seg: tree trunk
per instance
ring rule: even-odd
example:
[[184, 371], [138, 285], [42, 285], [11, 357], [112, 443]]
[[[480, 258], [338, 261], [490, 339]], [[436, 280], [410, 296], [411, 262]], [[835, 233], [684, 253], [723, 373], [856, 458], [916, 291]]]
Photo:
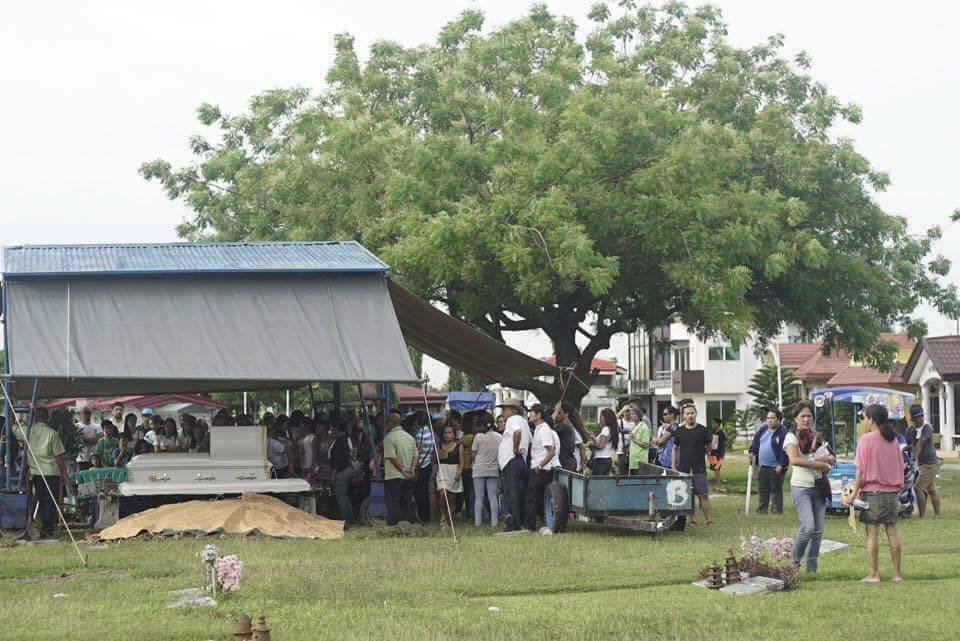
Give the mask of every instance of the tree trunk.
[[561, 369], [560, 378], [550, 382], [533, 379], [512, 383], [513, 387], [531, 392], [545, 406], [552, 407], [560, 400], [570, 403], [579, 410], [582, 399], [590, 392], [590, 387], [598, 376], [598, 370], [591, 371], [591, 364], [597, 352], [608, 347], [611, 334], [608, 330], [599, 331], [582, 351], [576, 344], [576, 335], [580, 323], [560, 325], [544, 329], [553, 343], [557, 367]]

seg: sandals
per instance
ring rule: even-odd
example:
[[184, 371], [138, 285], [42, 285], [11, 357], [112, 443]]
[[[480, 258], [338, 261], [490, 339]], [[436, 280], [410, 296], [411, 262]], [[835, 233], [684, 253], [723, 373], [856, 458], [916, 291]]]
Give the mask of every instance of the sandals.
[[880, 578], [875, 578], [865, 577], [859, 581], [860, 583], [871, 584], [878, 584], [882, 582]]

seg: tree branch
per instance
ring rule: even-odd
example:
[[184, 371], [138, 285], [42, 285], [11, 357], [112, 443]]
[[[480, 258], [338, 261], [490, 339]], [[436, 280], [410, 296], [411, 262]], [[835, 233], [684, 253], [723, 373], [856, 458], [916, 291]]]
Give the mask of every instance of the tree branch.
[[543, 325], [539, 321], [531, 319], [522, 318], [518, 320], [510, 319], [501, 309], [497, 315], [497, 322], [500, 328], [507, 331], [523, 331], [536, 329], [540, 329]]
[[577, 332], [578, 332], [585, 337], [592, 340], [592, 339], [596, 337], [585, 330], [580, 326], [577, 327]]
[[606, 184], [620, 180], [630, 174], [646, 167], [651, 163], [651, 159], [645, 159], [615, 174], [599, 179], [594, 182], [597, 184]]

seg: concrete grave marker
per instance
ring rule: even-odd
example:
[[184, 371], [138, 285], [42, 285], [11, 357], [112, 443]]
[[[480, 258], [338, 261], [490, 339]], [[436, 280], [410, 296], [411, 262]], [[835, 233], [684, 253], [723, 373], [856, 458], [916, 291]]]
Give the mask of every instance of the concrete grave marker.
[[782, 580], [759, 576], [755, 576], [738, 583], [730, 585], [720, 589], [720, 592], [741, 596], [751, 596], [765, 594], [775, 592], [781, 590], [785, 584]]
[[820, 553], [823, 554], [849, 548], [849, 544], [844, 543], [825, 539], [821, 541]]

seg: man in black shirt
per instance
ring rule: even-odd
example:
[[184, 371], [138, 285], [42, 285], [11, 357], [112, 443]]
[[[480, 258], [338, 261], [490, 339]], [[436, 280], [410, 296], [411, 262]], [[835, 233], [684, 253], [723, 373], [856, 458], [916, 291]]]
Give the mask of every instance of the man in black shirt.
[[[695, 406], [691, 403], [684, 406], [682, 412], [683, 422], [674, 434], [673, 469], [693, 475], [693, 492], [700, 497], [700, 503], [708, 525], [712, 525], [712, 514], [708, 494], [708, 488], [705, 457], [712, 444], [712, 434], [705, 426], [697, 423], [697, 411]], [[690, 525], [696, 525], [695, 514], [690, 520]]]
[[349, 493], [353, 476], [352, 453], [352, 448], [345, 430], [345, 424], [341, 419], [332, 423], [332, 433], [333, 443], [329, 451], [330, 465], [333, 473], [335, 492], [338, 504], [339, 517], [342, 521], [353, 521], [353, 513]]
[[577, 463], [575, 453], [576, 442], [575, 429], [569, 418], [569, 413], [573, 410], [573, 406], [566, 402], [556, 403], [553, 416], [555, 422], [554, 429], [558, 436], [560, 443], [559, 454], [558, 454], [560, 466], [565, 470], [577, 472]]

